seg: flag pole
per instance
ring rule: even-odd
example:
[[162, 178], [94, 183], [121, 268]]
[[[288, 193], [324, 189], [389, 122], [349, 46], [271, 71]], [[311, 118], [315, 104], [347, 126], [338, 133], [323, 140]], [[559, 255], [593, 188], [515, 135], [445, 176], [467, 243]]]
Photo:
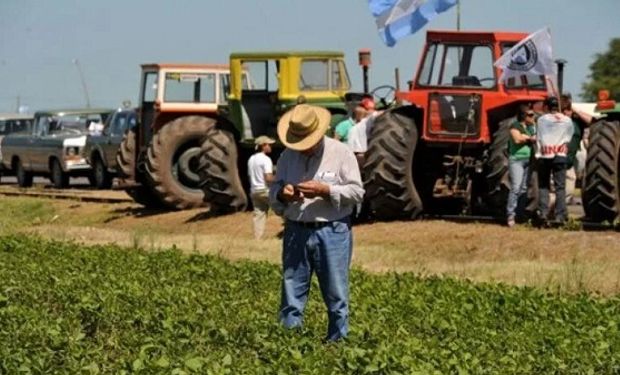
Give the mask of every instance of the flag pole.
[[460, 0], [457, 0], [456, 7], [457, 5], [457, 21], [456, 19], [457, 27], [457, 31], [460, 31], [461, 27], [461, 21], [460, 23], [461, 15], [461, 11]]

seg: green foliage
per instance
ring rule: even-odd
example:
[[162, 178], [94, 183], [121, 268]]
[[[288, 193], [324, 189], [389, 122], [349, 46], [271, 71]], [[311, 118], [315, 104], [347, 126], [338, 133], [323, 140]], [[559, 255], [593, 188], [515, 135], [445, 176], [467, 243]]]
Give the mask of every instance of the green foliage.
[[19, 236], [0, 237], [0, 374], [130, 374], [336, 374], [437, 374], [444, 373], [477, 374], [618, 373], [620, 369], [620, 303], [619, 299], [599, 300], [586, 295], [568, 296], [546, 294], [529, 288], [518, 288], [501, 285], [482, 285], [442, 278], [423, 279], [410, 274], [371, 275], [357, 270], [351, 276], [352, 297], [351, 336], [342, 343], [326, 344], [321, 341], [327, 327], [324, 309], [316, 284], [310, 299], [304, 329], [286, 332], [277, 322], [276, 312], [279, 301], [279, 268], [266, 263], [244, 262], [231, 263], [218, 257], [196, 255], [186, 256], [175, 250], [152, 252], [108, 246], [84, 247], [74, 243], [53, 242]]
[[604, 53], [595, 54], [595, 60], [590, 66], [591, 73], [589, 76], [589, 81], [583, 84], [583, 88], [582, 97], [588, 101], [596, 101], [598, 96], [598, 91], [602, 89], [610, 90], [613, 99], [620, 103], [620, 63], [620, 38], [615, 38], [610, 41], [609, 50]]

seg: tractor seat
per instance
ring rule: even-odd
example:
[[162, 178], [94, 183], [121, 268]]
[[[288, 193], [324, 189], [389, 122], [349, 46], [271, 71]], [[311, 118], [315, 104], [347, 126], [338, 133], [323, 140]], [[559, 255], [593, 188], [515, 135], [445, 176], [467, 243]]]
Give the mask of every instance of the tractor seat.
[[452, 79], [452, 85], [455, 86], [481, 86], [481, 84], [477, 76], [454, 76]]

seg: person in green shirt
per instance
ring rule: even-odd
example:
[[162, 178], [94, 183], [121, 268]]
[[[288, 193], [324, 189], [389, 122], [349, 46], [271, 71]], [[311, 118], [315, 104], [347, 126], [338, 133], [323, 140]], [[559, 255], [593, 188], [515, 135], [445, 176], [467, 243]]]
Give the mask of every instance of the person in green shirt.
[[353, 109], [353, 115], [342, 121], [337, 124], [334, 130], [334, 138], [344, 143], [348, 143], [349, 133], [353, 126], [366, 116], [367, 112], [362, 106], [358, 105]]
[[532, 154], [532, 145], [535, 141], [535, 112], [526, 104], [520, 106], [517, 115], [517, 120], [509, 127], [510, 134], [508, 147], [509, 155], [509, 166], [510, 188], [507, 204], [507, 225], [512, 228], [515, 224], [516, 210], [521, 197], [526, 194], [529, 182], [529, 173], [530, 161]]

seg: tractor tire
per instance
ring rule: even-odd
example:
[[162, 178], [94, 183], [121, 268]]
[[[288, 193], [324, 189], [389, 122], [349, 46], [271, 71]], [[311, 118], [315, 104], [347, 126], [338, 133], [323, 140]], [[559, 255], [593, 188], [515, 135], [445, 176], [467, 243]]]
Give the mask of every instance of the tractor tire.
[[31, 187], [33, 184], [33, 175], [31, 172], [27, 172], [24, 168], [21, 160], [17, 159], [13, 164], [13, 170], [15, 171], [17, 182], [19, 187]]
[[[118, 174], [120, 178], [138, 182], [137, 180], [135, 164], [136, 164], [135, 157], [136, 134], [134, 129], [130, 129], [125, 134], [116, 155], [117, 167]], [[125, 189], [125, 192], [137, 203], [148, 208], [158, 208], [162, 206], [159, 199], [147, 185], [140, 185], [139, 186]]]
[[216, 121], [210, 118], [198, 116], [187, 116], [176, 119], [165, 125], [154, 135], [147, 151], [146, 170], [154, 192], [167, 207], [179, 210], [205, 206], [205, 197], [198, 172], [199, 161], [201, 153], [201, 145], [208, 131], [215, 126]]
[[203, 182], [204, 199], [210, 204], [212, 211], [218, 214], [223, 214], [236, 212], [245, 210], [247, 208], [248, 200], [239, 175], [237, 146], [233, 134], [223, 129], [213, 128], [208, 133], [201, 147], [201, 155], [199, 169], [199, 173]]
[[583, 196], [584, 210], [588, 219], [595, 222], [602, 222], [606, 221], [612, 223], [620, 217], [620, 122], [602, 120], [592, 126], [590, 132], [590, 140], [587, 155]]
[[68, 187], [69, 183], [69, 175], [63, 171], [60, 162], [56, 159], [54, 159], [51, 164], [50, 179], [54, 188], [58, 189], [62, 189]]
[[418, 141], [418, 130], [414, 118], [407, 112], [407, 108], [398, 108], [400, 109], [389, 110], [375, 119], [363, 168], [364, 184], [366, 191], [365, 200], [369, 203], [371, 214], [380, 220], [417, 219], [423, 211], [423, 204], [414, 182], [414, 173], [415, 163], [414, 156]]
[[486, 207], [487, 213], [499, 218], [505, 217], [507, 200], [510, 189], [510, 185], [508, 167], [508, 145], [510, 134], [509, 127], [517, 119], [513, 117], [504, 120], [500, 122], [498, 128], [493, 134], [491, 143], [488, 149], [488, 157], [486, 163], [486, 179], [487, 183], [486, 200]]
[[93, 187], [97, 189], [109, 189], [112, 184], [112, 177], [105, 166], [101, 157], [97, 152], [91, 159], [93, 161], [92, 170], [92, 174], [89, 179]]

